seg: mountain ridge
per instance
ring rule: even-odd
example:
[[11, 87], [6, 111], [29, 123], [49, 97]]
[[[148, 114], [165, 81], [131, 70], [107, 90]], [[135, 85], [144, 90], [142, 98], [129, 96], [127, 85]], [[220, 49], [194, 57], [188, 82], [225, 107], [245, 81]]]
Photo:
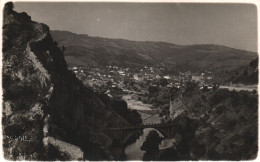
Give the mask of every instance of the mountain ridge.
[[66, 49], [65, 54], [65, 58], [69, 65], [84, 66], [84, 64], [97, 65], [112, 65], [131, 66], [136, 65], [140, 66], [149, 65], [154, 65], [162, 63], [168, 65], [171, 69], [186, 70], [194, 70], [196, 71], [207, 68], [212, 70], [225, 68], [228, 69], [233, 69], [242, 66], [247, 65], [249, 62], [257, 57], [257, 53], [243, 50], [236, 49], [220, 45], [208, 44], [184, 45], [180, 45], [164, 42], [142, 41], [134, 41], [123, 39], [115, 39], [98, 37], [94, 37], [82, 34], [77, 34], [67, 31], [50, 31], [55, 41], [64, 45]]
[[109, 38], [101, 36], [92, 36], [87, 34], [79, 33], [75, 33], [70, 31], [64, 30], [51, 30], [51, 33], [59, 32], [63, 32], [65, 33], [78, 35], [82, 36], [86, 36], [94, 38], [106, 39], [113, 40], [119, 40], [135, 42], [139, 42], [148, 43], [146, 42], [155, 43], [162, 43], [171, 45], [182, 46], [201, 46], [199, 45], [205, 46], [203, 45], [208, 46], [206, 45], [211, 46], [216, 46], [228, 48], [238, 50], [249, 52], [256, 53], [258, 52], [242, 49], [238, 49], [233, 47], [225, 46], [227, 45], [214, 44], [208, 43], [210, 44], [205, 43], [197, 44], [191, 44], [183, 45], [169, 42], [163, 41], [144, 40], [132, 40], [124, 38]]

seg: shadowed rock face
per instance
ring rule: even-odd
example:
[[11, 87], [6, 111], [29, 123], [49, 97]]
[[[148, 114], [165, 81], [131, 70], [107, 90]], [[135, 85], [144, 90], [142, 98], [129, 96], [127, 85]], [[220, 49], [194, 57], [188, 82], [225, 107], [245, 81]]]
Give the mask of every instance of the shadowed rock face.
[[[77, 160], [78, 158], [74, 156], [70, 156], [69, 149], [59, 149], [58, 145], [53, 144], [55, 140], [63, 144], [68, 143], [67, 148], [71, 144], [76, 145], [70, 148], [79, 147], [75, 150], [82, 150], [85, 159], [110, 159], [108, 146], [111, 140], [107, 135], [102, 132], [96, 132], [95, 128], [109, 124], [115, 124], [128, 125], [128, 122], [112, 110], [110, 105], [105, 105], [93, 91], [84, 87], [82, 83], [75, 77], [74, 73], [68, 70], [63, 54], [51, 37], [48, 26], [32, 21], [30, 17], [25, 13], [18, 13], [13, 10], [13, 3], [7, 3], [4, 9], [3, 32], [3, 95], [3, 115], [2, 119], [3, 127], [3, 137], [4, 155], [6, 159], [17, 160], [21, 159], [32, 160], [53, 160], [57, 159], [64, 160], [62, 157], [68, 160]], [[108, 139], [101, 143], [102, 139]], [[105, 118], [108, 122], [103, 122]]]

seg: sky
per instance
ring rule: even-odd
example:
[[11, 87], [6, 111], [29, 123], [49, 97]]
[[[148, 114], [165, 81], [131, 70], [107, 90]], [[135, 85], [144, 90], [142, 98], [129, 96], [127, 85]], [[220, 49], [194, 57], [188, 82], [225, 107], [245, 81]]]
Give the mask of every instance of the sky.
[[212, 4], [202, 3], [198, 4], [184, 3], [127, 3], [81, 2], [66, 3], [42, 2], [14, 2], [15, 10], [19, 12], [27, 12], [32, 18], [32, 20], [47, 24], [51, 30], [65, 30], [80, 34], [86, 34], [90, 36], [96, 36], [108, 38], [119, 38], [138, 41], [162, 41], [182, 45], [205, 44], [216, 44], [256, 52], [257, 50], [257, 9], [255, 5], [249, 4]]

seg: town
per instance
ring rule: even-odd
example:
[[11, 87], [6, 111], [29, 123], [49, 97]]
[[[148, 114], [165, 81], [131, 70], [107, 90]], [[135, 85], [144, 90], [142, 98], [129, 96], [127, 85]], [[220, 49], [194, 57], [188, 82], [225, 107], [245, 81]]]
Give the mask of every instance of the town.
[[[206, 70], [200, 73], [191, 73], [190, 71], [184, 72], [180, 72], [177, 74], [167, 74], [165, 71], [165, 65], [161, 64], [154, 66], [133, 67], [103, 66], [87, 66], [81, 67], [73, 66], [70, 68], [83, 83], [85, 86], [90, 87], [94, 92], [105, 94], [111, 98], [118, 99], [122, 99], [126, 101], [128, 105], [128, 108], [136, 110], [141, 114], [144, 124], [147, 123], [154, 122], [161, 123], [161, 122], [177, 116], [181, 112], [173, 112], [170, 107], [177, 109], [175, 105], [170, 106], [170, 101], [174, 99], [168, 94], [173, 88], [177, 89], [183, 93], [188, 83], [190, 83], [198, 85], [200, 90], [211, 90], [220, 86], [214, 82], [214, 74], [210, 71]], [[183, 112], [184, 108], [180, 111]], [[172, 103], [175, 104], [179, 103]]]
[[197, 82], [201, 88], [201, 89], [206, 86], [209, 90], [213, 88], [213, 78], [214, 76], [212, 72], [206, 70], [201, 73], [192, 73], [189, 71], [173, 75], [163, 75], [163, 68], [153, 67], [149, 67], [145, 66], [142, 68], [122, 68], [115, 66], [95, 66], [79, 67], [73, 66], [75, 67], [70, 68], [76, 75], [79, 79], [83, 81], [86, 86], [92, 87], [94, 91], [101, 92], [106, 92], [110, 96], [116, 97], [116, 94], [111, 93], [106, 91], [112, 88], [120, 89], [123, 91], [131, 90], [133, 91], [140, 92], [144, 94], [147, 92], [149, 86], [159, 86], [160, 88], [165, 87], [171, 88], [172, 87], [180, 88], [184, 86], [188, 82]]

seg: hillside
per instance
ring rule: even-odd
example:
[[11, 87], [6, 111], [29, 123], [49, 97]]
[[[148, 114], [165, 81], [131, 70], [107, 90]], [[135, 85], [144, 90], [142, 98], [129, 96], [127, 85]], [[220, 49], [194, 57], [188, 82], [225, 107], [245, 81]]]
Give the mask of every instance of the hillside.
[[69, 65], [80, 65], [85, 66], [86, 64], [95, 65], [124, 65], [128, 66], [139, 65], [153, 65], [161, 63], [168, 64], [172, 68], [180, 70], [189, 70], [194, 71], [207, 68], [209, 70], [215, 71], [226, 69], [231, 70], [241, 66], [246, 65], [252, 60], [258, 57], [256, 53], [240, 50], [222, 46], [208, 44], [202, 45], [187, 45], [185, 46], [162, 42], [154, 42], [148, 41], [144, 42], [136, 41], [132, 41], [121, 39], [112, 39], [97, 37], [93, 37], [86, 35], [73, 33], [66, 31], [51, 31], [52, 38], [60, 44], [63, 44], [66, 49], [65, 53], [65, 58]]
[[235, 71], [233, 75], [230, 79], [229, 81], [233, 83], [231, 84], [256, 84], [254, 85], [258, 84], [258, 59], [257, 59], [250, 61], [249, 65], [241, 67], [239, 69]]
[[219, 89], [215, 91], [206, 91], [198, 93], [197, 89], [193, 91], [190, 97], [185, 96], [183, 99], [188, 106], [190, 112], [200, 116], [200, 123], [195, 134], [193, 150], [195, 158], [203, 159], [222, 160], [246, 160], [257, 158], [258, 139], [257, 141], [258, 134], [257, 130], [258, 116], [257, 112], [258, 110], [258, 95], [253, 95], [249, 92], [243, 91], [238, 92], [234, 91], [229, 91], [226, 89]]
[[[13, 5], [11, 2], [6, 4], [4, 9], [3, 30], [3, 67], [2, 71], [3, 87], [3, 111], [2, 115], [3, 145], [4, 157], [9, 160], [104, 160], [113, 159], [114, 152], [112, 147], [110, 147], [114, 138], [97, 129], [111, 125], [126, 126], [130, 125], [128, 121], [117, 113], [113, 108], [115, 105], [125, 107], [125, 111], [128, 111], [126, 107], [126, 103], [122, 101], [110, 101], [109, 97], [105, 103], [100, 95], [85, 87], [81, 81], [79, 81], [73, 72], [68, 70], [62, 51], [53, 40], [47, 25], [32, 21], [30, 16], [25, 13], [18, 13], [13, 10]], [[127, 117], [132, 112], [126, 112], [123, 116]]]
[[258, 94], [253, 94], [247, 91], [231, 91], [224, 89], [200, 90], [198, 85], [194, 85], [193, 89], [187, 90], [182, 94], [182, 101], [186, 105], [188, 110], [175, 118], [172, 123], [177, 125], [172, 128], [178, 129], [177, 134], [175, 137], [176, 141], [175, 146], [172, 150], [166, 151], [161, 158], [161, 160], [220, 160], [233, 160], [237, 161], [242, 160], [252, 160], [257, 157], [258, 147]]

